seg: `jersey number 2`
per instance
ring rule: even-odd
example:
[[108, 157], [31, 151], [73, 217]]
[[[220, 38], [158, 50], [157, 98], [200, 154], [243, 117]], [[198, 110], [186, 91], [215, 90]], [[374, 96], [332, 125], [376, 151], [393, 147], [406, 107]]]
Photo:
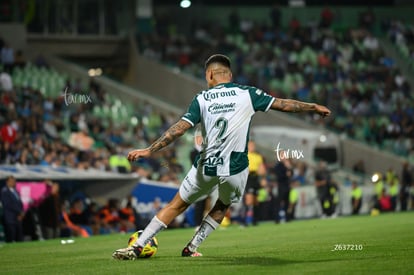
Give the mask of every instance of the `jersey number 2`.
[[221, 117], [217, 119], [215, 123], [215, 127], [219, 129], [219, 133], [217, 137], [217, 140], [221, 140], [226, 131], [228, 126], [228, 122], [226, 118]]

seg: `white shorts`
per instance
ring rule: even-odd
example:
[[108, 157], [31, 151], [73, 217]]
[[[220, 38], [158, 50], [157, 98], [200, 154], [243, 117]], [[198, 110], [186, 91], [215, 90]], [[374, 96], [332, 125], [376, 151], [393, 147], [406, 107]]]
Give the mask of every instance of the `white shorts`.
[[243, 195], [247, 180], [248, 174], [248, 168], [237, 174], [229, 176], [207, 176], [202, 173], [202, 169], [198, 169], [193, 166], [192, 167], [184, 179], [179, 189], [179, 194], [184, 201], [191, 204], [204, 195], [208, 195], [218, 188], [218, 199], [227, 206], [233, 203], [239, 202]]

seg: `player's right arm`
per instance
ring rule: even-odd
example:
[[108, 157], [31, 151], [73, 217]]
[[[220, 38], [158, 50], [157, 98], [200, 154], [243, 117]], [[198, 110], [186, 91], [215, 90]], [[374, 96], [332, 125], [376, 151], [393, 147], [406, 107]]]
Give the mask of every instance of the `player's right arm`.
[[181, 136], [188, 130], [200, 122], [201, 116], [200, 111], [200, 107], [196, 96], [192, 101], [187, 111], [180, 120], [170, 127], [163, 135], [147, 148], [134, 150], [129, 153], [127, 157], [129, 161], [135, 161], [141, 158], [149, 157], [153, 153], [158, 151], [167, 146]]
[[189, 129], [193, 126], [190, 123], [182, 119], [181, 118], [178, 122], [173, 125], [167, 130], [165, 131], [163, 135], [147, 148], [134, 150], [128, 153], [128, 157], [127, 157], [129, 161], [135, 161], [141, 158], [149, 157], [153, 152], [156, 152], [167, 146], [185, 133]]

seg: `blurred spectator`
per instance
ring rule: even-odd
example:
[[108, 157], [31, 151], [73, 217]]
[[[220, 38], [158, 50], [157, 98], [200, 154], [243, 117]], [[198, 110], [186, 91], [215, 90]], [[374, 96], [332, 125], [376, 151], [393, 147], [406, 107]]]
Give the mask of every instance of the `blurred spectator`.
[[43, 166], [51, 166], [53, 162], [55, 155], [55, 153], [53, 152], [49, 152], [45, 154], [44, 158], [40, 161], [40, 165]]
[[411, 168], [409, 162], [405, 162], [403, 165], [401, 180], [400, 199], [401, 207], [401, 211], [406, 211], [408, 208], [408, 202], [410, 194], [410, 189], [411, 187], [414, 183], [413, 177], [413, 173]]
[[144, 228], [149, 220], [147, 220], [143, 217], [142, 213], [139, 213], [138, 208], [138, 202], [137, 198], [131, 195], [130, 195], [124, 199], [122, 203], [125, 206], [131, 205], [131, 209], [132, 208], [135, 220], [134, 222], [136, 230], [138, 230]]
[[261, 182], [261, 186], [259, 190], [258, 189], [257, 200], [257, 204], [258, 202], [257, 209], [257, 220], [259, 221], [263, 221], [267, 220], [272, 219], [272, 216], [269, 216], [271, 209], [271, 202], [270, 189], [268, 185], [267, 187], [267, 182], [264, 178]]
[[[282, 157], [281, 161], [277, 161], [277, 162], [274, 168], [274, 172], [276, 177], [277, 185], [277, 201], [276, 218], [276, 222], [284, 222], [286, 218], [286, 212], [289, 205], [289, 196], [292, 173], [291, 161]], [[280, 151], [280, 154], [283, 156], [284, 151]]]
[[69, 145], [81, 151], [87, 151], [91, 150], [94, 143], [94, 140], [89, 135], [87, 128], [82, 128], [79, 132], [73, 133], [70, 135], [69, 140]]
[[69, 215], [70, 220], [75, 224], [79, 226], [87, 224], [87, 222], [84, 216], [83, 212], [85, 208], [84, 204], [83, 199], [79, 198], [77, 199], [76, 199], [71, 203]]
[[269, 16], [270, 14], [270, 18], [273, 29], [275, 30], [279, 29], [281, 25], [281, 21], [282, 15], [281, 11], [278, 5], [274, 5], [271, 10]]
[[79, 198], [73, 201], [70, 208], [69, 217], [70, 221], [77, 226], [85, 230], [88, 234], [88, 235], [92, 235], [95, 232], [97, 232], [96, 225], [92, 222], [94, 222], [92, 215], [96, 214], [93, 208], [88, 208], [86, 201], [86, 200]]
[[14, 49], [7, 43], [5, 43], [1, 50], [1, 62], [3, 65], [5, 71], [9, 73], [12, 73], [13, 68], [15, 60], [14, 51]]
[[319, 26], [322, 28], [330, 28], [331, 25], [334, 19], [334, 14], [329, 7], [325, 7], [321, 12], [320, 17], [320, 21]]
[[152, 205], [151, 209], [148, 214], [147, 219], [148, 217], [148, 220], [152, 217], [157, 213], [158, 213], [158, 211], [162, 209], [161, 200], [159, 197], [155, 197], [153, 202]]
[[331, 175], [327, 167], [325, 162], [321, 161], [320, 163], [319, 161], [318, 167], [315, 172], [315, 184], [317, 196], [320, 202], [322, 211], [322, 217], [325, 217], [330, 215], [330, 207], [329, 202], [330, 198], [329, 189], [329, 185], [331, 181]]
[[36, 201], [30, 200], [29, 204], [24, 216], [22, 223], [24, 239], [27, 240], [44, 240], [43, 236], [39, 218], [38, 211], [38, 206]]
[[13, 84], [12, 79], [10, 74], [4, 71], [0, 73], [0, 90], [2, 90], [6, 92], [12, 92], [13, 88]]
[[10, 144], [7, 142], [1, 142], [0, 145], [0, 163], [5, 164], [11, 163], [10, 162], [11, 157], [10, 154]]
[[392, 185], [396, 176], [397, 176], [393, 168], [390, 167], [386, 173], [385, 174], [385, 183], [390, 186]]
[[61, 237], [69, 237], [73, 236], [78, 237], [78, 236], [83, 237], [89, 237], [89, 233], [83, 228], [82, 227], [75, 224], [70, 220], [68, 213], [67, 204], [66, 202], [62, 202], [61, 207]]
[[119, 231], [122, 232], [132, 232], [137, 230], [138, 229], [136, 225], [136, 214], [134, 208], [133, 208], [131, 200], [129, 199], [126, 204], [125, 207], [121, 208], [119, 212], [120, 222], [120, 227]]
[[411, 202], [411, 206], [410, 209], [414, 209], [414, 182], [411, 186], [410, 191]]
[[291, 181], [293, 182], [297, 182], [299, 185], [305, 185], [306, 183], [306, 174], [308, 170], [307, 164], [305, 162], [297, 161], [293, 166], [293, 173]]
[[170, 184], [179, 185], [179, 183], [178, 178], [177, 178], [175, 173], [169, 170], [168, 168], [164, 167], [160, 169], [159, 173], [159, 177], [157, 180], [157, 181]]
[[[317, 58], [318, 62], [318, 64], [319, 64], [321, 71], [323, 67], [328, 67], [330, 66], [330, 62], [331, 62], [328, 56], [325, 52], [321, 51], [320, 52]], [[323, 74], [323, 71], [322, 72]]]
[[50, 189], [50, 193], [47, 196], [41, 203], [38, 210], [40, 223], [43, 237], [46, 239], [58, 238], [60, 235], [60, 216], [61, 206], [59, 190], [59, 184], [52, 182], [48, 180], [47, 182]]
[[16, 180], [13, 176], [9, 176], [6, 180], [6, 184], [1, 191], [1, 202], [3, 206], [3, 223], [5, 231], [5, 238], [6, 242], [19, 242], [23, 241], [23, 231], [22, 222], [24, 217], [23, 204], [19, 194], [16, 189]]
[[351, 199], [352, 211], [352, 215], [358, 215], [362, 205], [362, 190], [361, 188], [356, 181], [353, 181], [352, 184]]
[[383, 189], [382, 190], [380, 197], [379, 195], [378, 205], [378, 209], [382, 212], [388, 212], [392, 210], [392, 205], [391, 198], [387, 193], [385, 188]]
[[[251, 19], [245, 18], [241, 18], [240, 25], [240, 30], [242, 33], [247, 34], [251, 31], [253, 30], [254, 23], [253, 23]], [[210, 43], [211, 39], [210, 37], [209, 41], [205, 41]], [[207, 32], [207, 36], [209, 35]]]
[[376, 18], [373, 10], [371, 7], [366, 10], [360, 13], [359, 18], [359, 26], [363, 28], [372, 31], [375, 23], [376, 22]]
[[100, 210], [99, 215], [100, 220], [101, 224], [101, 229], [104, 233], [108, 233], [119, 232], [120, 219], [119, 210], [119, 203], [118, 199], [109, 199], [106, 205]]
[[152, 173], [152, 169], [150, 165], [144, 162], [142, 162], [135, 165], [137, 166], [133, 168], [133, 172], [135, 176], [140, 178], [147, 179], [151, 179]]
[[294, 16], [295, 17], [292, 17], [289, 23], [289, 30], [290, 30], [292, 34], [297, 34], [301, 26], [301, 24], [299, 20]]
[[99, 210], [97, 203], [93, 202], [88, 202], [84, 208], [83, 213], [83, 218], [86, 223], [88, 229], [93, 235], [97, 235], [101, 233], [100, 231]]
[[372, 35], [373, 34], [368, 33], [368, 35], [364, 38], [363, 43], [364, 47], [369, 51], [377, 51], [379, 48], [379, 42], [377, 38]]
[[112, 171], [122, 173], [127, 173], [131, 171], [131, 165], [126, 156], [127, 155], [123, 153], [122, 148], [118, 147], [117, 146], [115, 150], [116, 152], [109, 157], [109, 165]]
[[391, 198], [391, 209], [392, 211], [396, 211], [398, 198], [399, 192], [399, 181], [398, 176], [395, 175], [391, 182], [391, 184], [389, 190], [389, 194]]
[[299, 184], [297, 181], [293, 181], [291, 184], [291, 186], [289, 194], [289, 205], [287, 209], [287, 221], [292, 221], [295, 217], [295, 210], [297, 203], [299, 199], [299, 194], [298, 190]]
[[378, 175], [378, 179], [377, 180], [373, 182], [374, 186], [374, 198], [373, 200], [375, 205], [377, 203], [383, 192], [383, 190], [385, 187], [383, 178], [382, 174], [376, 174]]
[[339, 187], [337, 183], [331, 180], [328, 185], [329, 191], [329, 195], [328, 200], [325, 200], [324, 205], [324, 207], [328, 209], [327, 212], [329, 217], [337, 217], [338, 213], [337, 212], [337, 206], [339, 202]]
[[17, 137], [17, 132], [15, 128], [10, 121], [5, 123], [4, 123], [0, 129], [0, 133], [1, 141], [5, 143], [13, 144], [15, 141]]

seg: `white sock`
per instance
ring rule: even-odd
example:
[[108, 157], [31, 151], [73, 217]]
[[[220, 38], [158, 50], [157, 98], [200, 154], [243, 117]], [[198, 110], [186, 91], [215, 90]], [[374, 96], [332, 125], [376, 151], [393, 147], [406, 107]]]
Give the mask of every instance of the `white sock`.
[[155, 216], [154, 217], [151, 221], [146, 227], [143, 232], [139, 235], [138, 239], [134, 245], [134, 246], [138, 246], [143, 247], [147, 244], [149, 240], [161, 231], [166, 228], [167, 228], [167, 225], [166, 225]]
[[212, 232], [216, 229], [219, 225], [211, 216], [207, 215], [202, 222], [199, 228], [193, 237], [188, 246], [189, 250], [193, 252], [197, 250], [197, 249], [201, 244], [209, 235]]

